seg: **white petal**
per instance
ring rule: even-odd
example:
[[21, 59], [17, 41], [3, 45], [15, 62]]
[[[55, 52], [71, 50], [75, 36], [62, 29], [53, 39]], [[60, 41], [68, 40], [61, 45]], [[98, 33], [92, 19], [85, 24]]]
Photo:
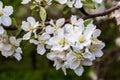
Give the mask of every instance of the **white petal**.
[[76, 60], [74, 61], [70, 64], [70, 68], [74, 70], [77, 68], [78, 68], [79, 64], [80, 66], [80, 61]]
[[31, 25], [33, 28], [36, 24], [35, 19], [32, 17], [28, 17], [27, 20]]
[[0, 11], [2, 9], [3, 5], [2, 1], [0, 1]]
[[4, 16], [10, 16], [13, 12], [13, 7], [11, 6], [5, 6], [4, 11]]
[[82, 4], [81, 0], [76, 0], [75, 5], [74, 3], [75, 8], [81, 8], [83, 4]]
[[98, 38], [96, 37], [100, 36], [101, 32], [101, 30], [97, 29], [96, 29], [93, 34], [93, 37]]
[[9, 16], [3, 16], [1, 17], [2, 23], [2, 24], [6, 26], [10, 26], [12, 24], [11, 19]]
[[22, 4], [26, 4], [30, 2], [32, 0], [22, 0], [21, 4], [22, 2]]
[[50, 37], [50, 35], [46, 33], [43, 33], [40, 38], [44, 40], [48, 40]]
[[84, 71], [83, 67], [79, 66], [81, 67], [78, 67], [78, 68], [74, 70], [77, 75], [80, 76], [81, 76]]
[[53, 53], [49, 53], [46, 55], [48, 59], [53, 60], [53, 57], [54, 59]]
[[36, 31], [38, 30], [36, 29], [33, 30], [34, 36], [36, 39], [38, 37]]
[[88, 59], [84, 59], [81, 63], [82, 65], [87, 66], [91, 66], [92, 65], [92, 61]]
[[9, 39], [11, 44], [15, 45], [16, 39], [15, 37], [11, 36]]
[[31, 33], [31, 31], [27, 33], [23, 36], [23, 40], [26, 40], [30, 39], [32, 31]]
[[94, 24], [89, 24], [86, 28], [85, 33], [84, 31], [84, 35], [87, 40], [90, 39], [92, 34], [96, 27], [97, 26], [92, 25]]
[[22, 57], [20, 53], [15, 53], [13, 56], [19, 61], [23, 58]]
[[2, 35], [5, 31], [3, 27], [1, 25], [0, 27], [0, 35]]
[[100, 50], [98, 50], [94, 52], [94, 55], [97, 57], [101, 57], [103, 54], [104, 53]]
[[7, 51], [11, 50], [12, 49], [12, 45], [8, 44], [4, 45], [4, 50]]
[[40, 43], [36, 40], [32, 39], [31, 38], [30, 43], [36, 44], [35, 45], [39, 44]]
[[46, 33], [51, 34], [55, 33], [54, 32], [54, 28], [49, 25], [49, 26], [46, 27]]
[[37, 53], [42, 55], [46, 52], [46, 48], [45, 50], [44, 45], [38, 45], [37, 48]]
[[75, 0], [69, 1], [71, 0], [67, 1], [67, 3], [66, 3], [69, 7], [73, 7], [74, 1]]
[[95, 0], [96, 3], [102, 3], [103, 0]]
[[83, 57], [86, 58], [90, 59], [92, 55], [88, 50], [87, 48], [85, 51], [85, 53], [83, 53]]
[[30, 26], [29, 22], [23, 21], [22, 20], [22, 24], [21, 28], [25, 31], [29, 31], [29, 26]]
[[56, 26], [59, 27], [61, 27], [63, 24], [64, 26], [65, 20], [64, 18], [60, 18], [62, 19], [58, 19], [56, 22]]
[[22, 53], [22, 49], [19, 47], [16, 49], [16, 53]]
[[14, 51], [12, 50], [8, 51], [1, 51], [1, 54], [7, 58], [8, 57], [13, 55]]
[[59, 0], [58, 1], [60, 4], [64, 4], [68, 1], [66, 0]]

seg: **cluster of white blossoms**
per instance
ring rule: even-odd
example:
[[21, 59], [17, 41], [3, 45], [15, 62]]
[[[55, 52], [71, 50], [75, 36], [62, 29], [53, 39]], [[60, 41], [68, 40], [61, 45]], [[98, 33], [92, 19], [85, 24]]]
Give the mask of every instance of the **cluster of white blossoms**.
[[13, 36], [9, 36], [7, 35], [7, 31], [4, 29], [2, 25], [6, 26], [10, 26], [12, 22], [10, 16], [13, 12], [13, 7], [11, 6], [5, 6], [3, 9], [3, 4], [0, 0], [0, 50], [1, 54], [7, 58], [7, 57], [14, 56], [18, 61], [21, 60], [22, 57], [21, 56], [22, 51], [20, 47], [20, 43], [22, 39], [15, 39], [17, 38]]
[[[54, 66], [55, 66], [57, 70], [61, 68], [64, 72], [66, 76], [66, 69], [69, 69], [67, 68], [74, 70], [75, 73], [79, 76], [81, 76], [84, 70], [83, 66], [88, 66], [92, 65], [92, 61], [96, 59], [96, 57], [101, 57], [103, 54], [104, 53], [100, 50], [106, 45], [101, 41], [96, 38], [100, 35], [101, 31], [98, 29], [96, 29], [96, 26], [91, 23], [93, 22], [89, 23], [86, 27], [84, 24], [86, 22], [82, 19], [77, 19], [76, 16], [72, 16], [71, 19], [70, 23], [66, 23], [65, 25], [65, 20], [64, 18], [58, 19], [55, 23], [52, 19], [50, 22], [50, 25], [46, 26], [45, 30], [42, 34], [36, 33], [36, 37], [30, 37], [32, 31], [33, 32], [35, 29], [35, 32], [38, 26], [39, 28], [38, 23], [37, 21], [36, 23], [33, 17], [28, 17], [27, 22], [23, 22], [22, 27], [23, 30], [28, 31], [29, 31], [26, 35], [25, 33], [25, 37], [23, 37], [23, 40], [29, 40], [31, 44], [32, 43], [35, 43], [33, 44], [37, 45], [37, 53], [42, 55], [46, 53], [48, 59], [49, 59], [52, 61], [54, 61]], [[30, 33], [29, 37], [28, 34], [28, 33]]]
[[0, 26], [2, 24], [6, 26], [10, 26], [12, 22], [10, 16], [13, 12], [13, 7], [11, 6], [5, 6], [3, 9], [3, 4], [0, 0]]
[[[73, 7], [74, 6], [76, 8], [81, 8], [83, 6], [83, 2], [86, 0], [56, 0], [61, 4], [65, 4], [69, 6], [69, 7]], [[103, 0], [93, 0], [94, 2], [99, 4], [102, 3]]]
[[[39, 3], [43, 2], [43, 1], [47, 3], [47, 5], [50, 5], [52, 1], [53, 0], [35, 0], [33, 1]], [[34, 0], [22, 0], [21, 4], [22, 3], [23, 4], [27, 4], [31, 1], [32, 1]]]
[[22, 59], [21, 55], [22, 51], [22, 49], [20, 47], [20, 43], [22, 39], [21, 38], [17, 39], [15, 38], [17, 37], [12, 36], [8, 36], [7, 33], [1, 25], [0, 27], [0, 32], [1, 30], [0, 35], [0, 50], [2, 55], [6, 57], [6, 58], [11, 56], [15, 57], [18, 61]]
[[[74, 6], [76, 8], [81, 8], [83, 6], [83, 2], [86, 0], [44, 0], [45, 3], [46, 1], [48, 5], [52, 4], [52, 1], [56, 1], [60, 3], [61, 4], [65, 4], [69, 6], [69, 7], [73, 7]], [[31, 1], [33, 0], [22, 0], [22, 4], [27, 4]], [[103, 0], [93, 0], [95, 3], [100, 4], [101, 4]], [[35, 0], [35, 2], [39, 3], [43, 2], [43, 0]]]

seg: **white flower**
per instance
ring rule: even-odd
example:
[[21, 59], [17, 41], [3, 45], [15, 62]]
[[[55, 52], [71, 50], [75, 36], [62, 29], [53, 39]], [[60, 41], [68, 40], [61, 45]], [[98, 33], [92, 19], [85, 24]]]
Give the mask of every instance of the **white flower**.
[[0, 27], [0, 35], [2, 35], [5, 31], [3, 27], [1, 25]]
[[[46, 2], [48, 4], [46, 5], [51, 5], [52, 0], [43, 0], [45, 1], [41, 0], [36, 0], [33, 2], [41, 3], [42, 2]], [[27, 4], [31, 1], [33, 0], [22, 0], [21, 4]]]
[[28, 17], [27, 20], [27, 22], [25, 21], [22, 22], [22, 28], [25, 32], [26, 31], [28, 32], [23, 36], [23, 40], [29, 40], [31, 36], [32, 33], [34, 33], [34, 37], [37, 38], [37, 36], [36, 32], [38, 28], [39, 24], [39, 22], [36, 22], [34, 18], [32, 17]]
[[0, 0], [0, 24], [2, 24], [6, 26], [10, 26], [11, 24], [11, 20], [10, 16], [13, 12], [13, 7], [11, 6], [5, 6], [3, 9], [3, 4]]
[[103, 2], [103, 0], [92, 0], [95, 2], [99, 4]]
[[59, 0], [57, 1], [61, 4], [67, 4], [69, 7], [73, 7], [73, 4], [75, 8], [81, 8], [83, 5], [81, 1], [82, 0]]
[[52, 24], [47, 26], [45, 32], [51, 36], [45, 44], [49, 46], [50, 51], [47, 55], [47, 58], [53, 61], [54, 61], [54, 66], [55, 66], [57, 70], [61, 68], [66, 76], [66, 69], [70, 68], [70, 69], [74, 70], [75, 73], [79, 76], [81, 76], [84, 71], [83, 65], [84, 66], [90, 66], [92, 65], [92, 61], [95, 60], [96, 57], [101, 57], [103, 54], [103, 52], [101, 51], [105, 45], [103, 42], [97, 39], [100, 35], [101, 31], [98, 29], [96, 29], [96, 26], [91, 23], [89, 23], [86, 27], [84, 24], [84, 20], [82, 19], [77, 19], [76, 15], [71, 17], [71, 22], [64, 25], [63, 24], [62, 25], [63, 21], [59, 22], [62, 24], [60, 28], [57, 24], [56, 26], [53, 21], [49, 22]]
[[68, 49], [69, 47], [69, 46], [66, 41], [64, 33], [64, 29], [62, 28], [58, 30], [55, 36], [51, 37], [48, 42], [47, 44], [51, 46], [51, 50], [56, 51], [60, 51], [60, 52]]
[[53, 61], [54, 61], [54, 65], [52, 65], [56, 67], [56, 70], [60, 69], [60, 67], [61, 69], [64, 64], [65, 58], [65, 52], [51, 52], [47, 54], [47, 58]]
[[20, 47], [19, 48], [20, 44], [20, 43], [22, 39], [16, 39], [16, 38], [12, 36], [9, 38], [4, 36], [3, 39], [6, 39], [4, 40], [0, 43], [0, 50], [2, 55], [6, 57], [6, 58], [10, 56], [14, 56], [18, 61], [20, 61], [22, 57], [21, 56], [22, 51]]
[[17, 39], [13, 36], [12, 35], [9, 39], [10, 43], [12, 47], [11, 51], [15, 51], [13, 53], [13, 55], [19, 62], [22, 58], [21, 56], [22, 50], [20, 47], [20, 44], [22, 40], [21, 38]]
[[82, 65], [88, 66], [92, 65], [92, 61], [88, 60], [90, 59], [85, 59], [83, 56], [84, 53], [74, 52], [71, 51], [71, 52], [67, 54], [66, 59], [68, 63], [70, 69], [73, 69], [78, 76], [81, 76], [84, 70], [82, 66], [84, 66]]
[[23, 4], [27, 4], [32, 0], [22, 0], [21, 4], [22, 3]]
[[31, 43], [35, 43], [33, 44], [37, 45], [37, 53], [42, 55], [46, 52], [45, 45], [46, 41], [47, 42], [50, 37], [50, 35], [46, 33], [41, 34], [43, 35], [38, 36], [38, 40], [31, 39], [30, 42]]
[[90, 59], [93, 60], [95, 60], [96, 57], [101, 57], [103, 54], [102, 50], [105, 46], [105, 45], [102, 41], [101, 43], [93, 44], [90, 45], [88, 49], [90, 50], [87, 52], [92, 54], [92, 55]]
[[115, 39], [115, 41], [116, 45], [120, 47], [120, 37], [119, 37]]

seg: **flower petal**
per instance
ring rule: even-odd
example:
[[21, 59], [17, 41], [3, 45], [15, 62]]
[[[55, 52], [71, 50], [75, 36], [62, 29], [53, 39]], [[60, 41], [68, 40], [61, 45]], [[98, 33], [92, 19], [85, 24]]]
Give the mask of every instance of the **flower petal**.
[[26, 40], [30, 39], [32, 31], [31, 33], [31, 31], [27, 33], [23, 36], [23, 40]]
[[10, 26], [12, 24], [11, 19], [9, 16], [2, 16], [1, 19], [2, 20], [1, 23], [6, 26]]
[[74, 70], [77, 75], [80, 76], [81, 76], [84, 71], [83, 67], [79, 66], [81, 67], [78, 67], [78, 68]]
[[38, 45], [37, 48], [37, 53], [42, 55], [46, 52], [46, 48], [45, 50], [44, 45]]
[[5, 6], [4, 10], [4, 14], [2, 15], [6, 16], [10, 16], [13, 12], [13, 7], [11, 6]]

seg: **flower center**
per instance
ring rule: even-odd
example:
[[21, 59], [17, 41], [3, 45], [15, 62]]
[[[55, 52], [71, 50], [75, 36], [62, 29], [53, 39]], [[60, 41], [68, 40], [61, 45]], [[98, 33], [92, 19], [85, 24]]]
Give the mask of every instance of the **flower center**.
[[82, 35], [79, 39], [79, 42], [82, 43], [85, 41], [85, 37], [83, 36]]
[[96, 46], [92, 45], [90, 47], [90, 51], [93, 52], [96, 50]]
[[96, 42], [100, 41], [96, 38], [93, 38], [91, 39], [95, 42]]
[[76, 56], [77, 60], [82, 60], [82, 58], [83, 58], [81, 54], [77, 54]]
[[4, 15], [3, 14], [3, 9], [1, 9], [0, 12], [0, 16]]
[[46, 42], [43, 40], [39, 40], [40, 45], [41, 44], [44, 44]]
[[65, 44], [65, 40], [66, 39], [62, 38], [61, 39], [60, 38], [58, 42], [59, 44], [60, 45], [64, 45]]

